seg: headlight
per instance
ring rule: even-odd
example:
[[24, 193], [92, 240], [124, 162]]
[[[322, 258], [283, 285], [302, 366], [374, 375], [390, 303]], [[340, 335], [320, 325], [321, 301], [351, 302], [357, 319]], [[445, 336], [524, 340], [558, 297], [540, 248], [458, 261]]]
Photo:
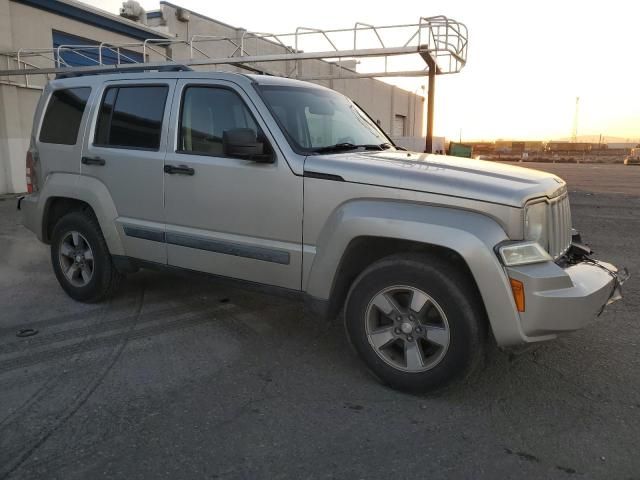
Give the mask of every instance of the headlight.
[[509, 266], [513, 266], [544, 262], [553, 260], [552, 258], [546, 250], [541, 246], [538, 243], [529, 241], [530, 242], [517, 243], [500, 246], [498, 250], [504, 265]]
[[547, 216], [548, 206], [546, 202], [539, 202], [525, 207], [525, 215], [524, 236], [525, 240], [536, 242], [545, 249], [548, 249], [549, 242], [548, 237], [548, 225]]

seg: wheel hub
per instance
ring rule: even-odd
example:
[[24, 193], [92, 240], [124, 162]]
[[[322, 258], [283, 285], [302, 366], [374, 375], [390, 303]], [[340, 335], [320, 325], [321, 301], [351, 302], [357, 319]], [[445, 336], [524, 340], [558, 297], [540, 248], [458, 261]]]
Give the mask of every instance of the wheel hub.
[[413, 332], [413, 326], [410, 322], [406, 321], [402, 323], [400, 327], [403, 333], [408, 335], [409, 334]]

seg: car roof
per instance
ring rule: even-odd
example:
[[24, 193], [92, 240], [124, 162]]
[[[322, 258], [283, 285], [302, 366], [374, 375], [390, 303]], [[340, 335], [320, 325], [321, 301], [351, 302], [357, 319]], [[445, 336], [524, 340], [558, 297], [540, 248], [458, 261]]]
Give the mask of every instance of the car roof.
[[54, 89], [98, 85], [108, 81], [134, 81], [160, 79], [193, 79], [224, 80], [243, 85], [254, 83], [262, 85], [271, 85], [294, 86], [310, 88], [326, 89], [326, 87], [298, 80], [288, 78], [266, 75], [261, 75], [214, 71], [181, 71], [171, 72], [167, 71], [157, 72], [153, 71], [145, 72], [129, 72], [124, 70], [105, 73], [81, 75], [72, 77], [50, 80], [50, 88]]
[[305, 81], [290, 78], [274, 76], [270, 75], [265, 75], [247, 74], [245, 76], [251, 79], [256, 83], [262, 85], [272, 85], [283, 86], [300, 87], [311, 88], [326, 89], [326, 87]]

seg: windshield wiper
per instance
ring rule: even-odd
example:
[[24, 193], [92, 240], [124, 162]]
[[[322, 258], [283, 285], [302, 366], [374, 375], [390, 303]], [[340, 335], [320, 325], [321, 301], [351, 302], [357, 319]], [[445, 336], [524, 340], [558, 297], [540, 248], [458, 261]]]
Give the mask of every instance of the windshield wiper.
[[360, 148], [367, 150], [385, 150], [393, 147], [390, 143], [374, 144], [362, 144], [358, 145], [348, 142], [342, 142], [336, 144], [323, 147], [318, 147], [313, 149], [313, 152], [318, 153], [326, 153], [339, 151], [346, 150], [352, 150]]
[[312, 151], [316, 153], [325, 153], [339, 151], [344, 150], [348, 150], [357, 149], [359, 146], [352, 143], [346, 142], [342, 142], [337, 144], [321, 147], [313, 148]]

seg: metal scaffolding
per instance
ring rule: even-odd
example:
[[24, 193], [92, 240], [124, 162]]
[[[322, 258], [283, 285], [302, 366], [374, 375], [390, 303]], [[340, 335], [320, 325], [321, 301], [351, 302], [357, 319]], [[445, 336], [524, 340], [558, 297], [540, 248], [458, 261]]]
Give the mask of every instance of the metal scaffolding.
[[[150, 70], [176, 65], [203, 67], [232, 66], [257, 73], [289, 77], [304, 80], [327, 80], [394, 77], [428, 77], [427, 137], [425, 151], [432, 152], [435, 75], [458, 73], [466, 65], [468, 38], [468, 31], [464, 24], [444, 16], [421, 17], [418, 23], [382, 26], [375, 26], [359, 22], [347, 29], [324, 30], [302, 27], [291, 33], [277, 34], [243, 31], [234, 37], [195, 35], [187, 40], [160, 38], [149, 38], [142, 42], [114, 43], [104, 42], [92, 45], [61, 45], [55, 48], [22, 48], [16, 51], [0, 52], [0, 72], [0, 82], [28, 87], [39, 87], [30, 77], [39, 76], [47, 80], [58, 74], [77, 74], [100, 70], [126, 71], [131, 68], [141, 69], [142, 64]], [[305, 65], [314, 60], [330, 63], [329, 71], [323, 73], [305, 72]], [[88, 66], [73, 66], [66, 60], [71, 56], [81, 57]], [[276, 71], [267, 65], [273, 62], [287, 62], [285, 71]], [[141, 54], [142, 62], [136, 62], [129, 52]], [[106, 54], [117, 62], [112, 65], [105, 65]], [[211, 49], [216, 51], [215, 56], [210, 53]]]

